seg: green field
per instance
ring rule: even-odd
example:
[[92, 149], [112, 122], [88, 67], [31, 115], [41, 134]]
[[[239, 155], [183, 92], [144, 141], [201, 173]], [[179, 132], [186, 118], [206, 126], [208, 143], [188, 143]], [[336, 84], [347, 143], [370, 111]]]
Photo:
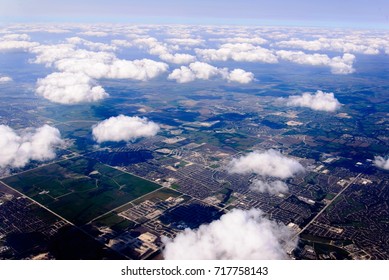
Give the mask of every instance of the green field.
[[123, 204], [133, 200], [159, 188], [161, 186], [151, 182], [99, 163], [96, 160], [79, 157], [74, 159], [53, 164], [17, 175], [3, 179], [5, 183], [27, 195], [72, 222], [78, 225], [84, 224], [96, 217]]

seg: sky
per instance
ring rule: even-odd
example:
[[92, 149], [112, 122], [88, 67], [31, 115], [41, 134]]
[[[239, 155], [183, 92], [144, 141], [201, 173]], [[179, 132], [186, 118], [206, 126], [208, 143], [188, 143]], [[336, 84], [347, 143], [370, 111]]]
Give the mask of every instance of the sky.
[[284, 0], [243, 0], [237, 1], [215, 0], [167, 0], [163, 1], [157, 0], [113, 0], [109, 1], [97, 0], [72, 0], [62, 1], [52, 0], [0, 0], [0, 22], [7, 22], [23, 21], [28, 22], [66, 21], [85, 22], [126, 22], [149, 23], [183, 23], [226, 24], [252, 24], [265, 23], [282, 25], [290, 24], [362, 27], [389, 27], [389, 0], [327, 0], [323, 1], [303, 0], [288, 1]]

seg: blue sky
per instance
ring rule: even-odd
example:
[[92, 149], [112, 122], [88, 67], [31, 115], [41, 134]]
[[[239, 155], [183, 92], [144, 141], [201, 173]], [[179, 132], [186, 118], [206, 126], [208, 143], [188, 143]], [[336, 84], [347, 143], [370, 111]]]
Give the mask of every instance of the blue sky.
[[195, 23], [248, 24], [253, 23], [286, 24], [290, 23], [306, 25], [317, 25], [369, 27], [389, 27], [389, 0], [327, 0], [323, 1], [307, 0], [295, 0], [291, 1], [281, 0], [242, 0], [238, 1], [206, 0], [170, 0], [166, 1], [156, 0], [113, 0], [109, 1], [97, 0], [69, 0], [65, 1], [49, 0], [0, 0], [0, 18], [1, 22], [20, 21], [45, 21], [126, 22], [142, 22]]

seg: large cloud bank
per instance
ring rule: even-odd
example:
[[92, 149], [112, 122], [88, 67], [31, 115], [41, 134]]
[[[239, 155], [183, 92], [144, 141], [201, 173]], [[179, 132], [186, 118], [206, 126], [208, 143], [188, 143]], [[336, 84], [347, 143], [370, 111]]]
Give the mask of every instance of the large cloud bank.
[[376, 156], [373, 161], [374, 165], [382, 169], [389, 170], [389, 158], [384, 159], [386, 158], [380, 156]]
[[39, 161], [43, 161], [52, 159], [56, 157], [55, 148], [63, 144], [63, 140], [61, 138], [59, 130], [56, 128], [46, 125], [36, 129], [28, 128], [30, 129], [25, 130], [18, 134], [18, 133], [8, 126], [4, 125], [0, 125], [0, 168], [20, 168], [25, 166], [32, 160]]
[[[83, 49], [76, 49], [73, 44], [60, 44], [58, 45], [42, 45], [32, 48], [32, 52], [36, 54], [35, 63], [44, 64], [48, 67], [53, 66], [61, 72], [50, 74], [45, 78], [38, 80], [37, 85], [37, 93], [42, 96], [54, 102], [58, 102], [64, 104], [71, 104], [83, 102], [93, 102], [104, 98], [108, 96], [104, 89], [93, 79], [127, 79], [145, 81], [154, 78], [168, 70], [168, 66], [166, 63], [154, 61], [149, 59], [133, 60], [134, 61], [119, 59], [112, 53], [103, 51], [91, 51]], [[94, 48], [106, 48], [105, 44], [94, 43], [77, 38], [70, 38], [68, 42], [86, 44]], [[70, 82], [74, 80], [74, 92]], [[50, 87], [55, 88], [53, 93], [49, 92]], [[60, 81], [63, 77], [64, 81]]]
[[276, 52], [277, 56], [281, 59], [295, 63], [299, 64], [317, 66], [326, 66], [330, 67], [332, 74], [350, 74], [355, 72], [355, 69], [353, 68], [353, 64], [355, 60], [355, 56], [353, 54], [345, 53], [342, 57], [338, 56], [331, 58], [325, 54], [307, 54], [301, 51], [293, 51], [281, 50]]
[[305, 107], [309, 108], [313, 110], [322, 111], [333, 112], [337, 110], [341, 107], [341, 103], [336, 99], [333, 93], [326, 93], [322, 91], [318, 90], [315, 94], [304, 93], [300, 96], [290, 96], [287, 100], [287, 106]]
[[213, 78], [218, 76], [230, 82], [236, 82], [245, 84], [251, 82], [254, 78], [253, 73], [245, 71], [241, 69], [235, 69], [229, 72], [227, 68], [218, 68], [211, 65], [207, 63], [201, 62], [194, 62], [188, 66], [181, 66], [181, 68], [173, 70], [173, 72], [167, 78], [171, 80], [175, 80], [179, 83], [186, 83], [194, 81], [197, 79], [206, 80]]
[[278, 151], [271, 149], [264, 152], [255, 151], [248, 154], [239, 158], [232, 160], [229, 165], [229, 171], [233, 173], [244, 174], [248, 174], [253, 173], [264, 176], [268, 176], [283, 179], [287, 178], [292, 177], [296, 174], [305, 170], [303, 166], [297, 161], [293, 159], [287, 157], [283, 155]]
[[151, 137], [157, 134], [160, 129], [159, 125], [151, 121], [146, 118], [134, 117], [130, 117], [122, 115], [118, 115], [120, 116], [110, 118], [98, 123], [98, 124], [93, 127], [92, 132], [94, 138], [96, 142], [100, 143], [108, 141], [118, 142], [123, 141], [131, 141], [141, 137]]
[[254, 260], [287, 259], [285, 248], [295, 247], [297, 242], [292, 239], [293, 234], [289, 228], [281, 224], [271, 221], [264, 217], [262, 211], [257, 209], [253, 209], [246, 211], [235, 209], [209, 224], [202, 225], [196, 230], [187, 229], [180, 233], [173, 239], [162, 237], [165, 247], [163, 253], [164, 259], [185, 260], [198, 259], [203, 260], [207, 259], [214, 260], [246, 260], [250, 259]]
[[332, 74], [350, 74], [354, 72], [353, 64], [355, 60], [355, 55], [348, 53], [343, 54], [343, 56], [338, 56], [331, 58], [328, 55], [315, 53], [313, 54], [308, 54], [301, 51], [277, 50], [272, 50], [246, 43], [229, 43], [221, 45], [219, 49], [196, 49], [196, 54], [203, 59], [207, 61], [224, 61], [231, 60], [241, 62], [252, 62], [273, 63], [277, 63], [281, 60], [292, 62], [298, 64], [316, 66], [325, 66], [330, 67]]

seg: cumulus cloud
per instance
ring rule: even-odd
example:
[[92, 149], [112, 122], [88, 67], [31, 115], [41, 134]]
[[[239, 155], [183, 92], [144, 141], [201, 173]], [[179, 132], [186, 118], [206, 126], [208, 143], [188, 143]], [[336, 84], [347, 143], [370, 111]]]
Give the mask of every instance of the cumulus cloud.
[[265, 44], [268, 42], [267, 40], [260, 37], [227, 37], [229, 38], [225, 38], [211, 39], [211, 41], [219, 41], [227, 43], [244, 43], [262, 45], [260, 44]]
[[135, 60], [132, 61], [115, 59], [110, 62], [105, 62], [97, 57], [93, 59], [88, 58], [84, 59], [69, 58], [60, 60], [55, 63], [57, 69], [65, 72], [80, 73], [80, 72], [92, 78], [99, 79], [103, 78], [114, 79], [129, 79], [145, 81], [154, 78], [167, 71], [168, 65], [164, 63], [154, 61], [149, 59]]
[[7, 40], [5, 41], [0, 41], [0, 51], [19, 51], [21, 50], [26, 51], [33, 47], [37, 46], [40, 44], [36, 42], [25, 41], [13, 40]]
[[8, 35], [4, 35], [1, 39], [2, 40], [8, 40], [13, 41], [18, 40], [23, 41], [27, 41], [31, 40], [31, 37], [27, 34], [6, 34]]
[[36, 90], [37, 94], [53, 102], [64, 104], [73, 104], [85, 102], [94, 102], [105, 98], [109, 96], [101, 86], [95, 85], [95, 82], [88, 76], [82, 73], [55, 72], [42, 79], [38, 79]]
[[382, 169], [389, 170], [389, 158], [385, 158], [381, 156], [375, 156], [374, 161], [375, 162], [373, 162], [375, 166]]
[[254, 74], [251, 72], [247, 72], [241, 69], [234, 69], [228, 74], [227, 79], [228, 81], [233, 82], [243, 83], [244, 84], [252, 82], [254, 79]]
[[246, 83], [251, 82], [254, 78], [253, 73], [245, 71], [241, 69], [234, 69], [233, 71], [229, 72], [227, 68], [218, 68], [211, 65], [207, 63], [201, 62], [194, 62], [188, 66], [183, 66], [178, 69], [174, 69], [168, 77], [171, 80], [175, 80], [179, 83], [184, 83], [191, 82], [197, 79], [206, 80], [213, 78], [218, 76], [231, 82]]
[[279, 180], [267, 182], [268, 181], [258, 180], [254, 180], [252, 184], [250, 185], [249, 189], [255, 192], [266, 193], [274, 194], [285, 193], [289, 191], [287, 184], [284, 182]]
[[308, 41], [295, 38], [287, 41], [283, 41], [273, 44], [280, 47], [303, 49], [313, 51], [328, 50], [332, 51], [336, 51], [346, 53], [361, 53], [365, 54], [374, 55], [379, 54], [379, 49], [382, 43], [375, 40], [368, 39], [366, 42], [366, 37], [362, 40], [358, 38], [328, 38], [320, 37], [319, 39], [315, 40]]
[[38, 46], [39, 44], [40, 43], [30, 41], [30, 36], [26, 34], [7, 34], [1, 37], [0, 38], [0, 52], [17, 51], [27, 51], [34, 47]]
[[330, 67], [332, 74], [350, 74], [355, 72], [353, 65], [355, 59], [354, 55], [346, 53], [341, 57], [339, 56], [331, 58], [324, 54], [307, 54], [301, 51], [291, 51], [281, 50], [276, 52], [278, 58], [295, 63], [300, 64], [316, 66], [326, 66]]
[[111, 79], [131, 79], [145, 81], [154, 78], [168, 70], [168, 65], [165, 63], [154, 61], [149, 59], [133, 60], [134, 61], [118, 59], [113, 53], [102, 51], [92, 51], [81, 49], [75, 49], [74, 44], [61, 44], [59, 45], [51, 45], [35, 47], [32, 51], [38, 55], [33, 62], [45, 64], [47, 66], [54, 66], [59, 70], [65, 72], [78, 73], [82, 73], [94, 79], [106, 78]]
[[102, 87], [98, 85], [94, 79], [130, 79], [144, 81], [154, 78], [168, 70], [168, 64], [161, 62], [157, 62], [149, 59], [135, 60], [131, 61], [127, 60], [118, 59], [113, 53], [105, 51], [93, 51], [82, 49], [76, 49], [75, 44], [79, 44], [88, 45], [94, 48], [103, 49], [108, 45], [92, 42], [76, 37], [68, 38], [68, 44], [50, 45], [42, 45], [32, 48], [31, 52], [36, 54], [36, 58], [31, 62], [35, 63], [44, 64], [48, 67], [53, 66], [61, 72], [57, 72], [37, 81], [37, 93], [42, 96], [54, 102], [65, 104], [71, 104], [83, 102], [93, 102], [109, 96]]
[[315, 94], [305, 93], [300, 96], [290, 96], [287, 100], [287, 106], [307, 107], [313, 110], [322, 111], [333, 112], [337, 110], [342, 106], [340, 102], [335, 98], [333, 93], [326, 93], [320, 90], [318, 90]]
[[252, 62], [275, 63], [279, 62], [277, 58], [273, 51], [257, 46], [247, 43], [239, 43], [231, 44], [233, 43], [229, 43], [221, 45], [219, 49], [195, 49], [196, 54], [205, 60], [210, 61], [223, 61], [232, 60], [242, 62]]
[[248, 174], [253, 173], [264, 176], [269, 176], [277, 178], [284, 179], [292, 177], [297, 173], [302, 172], [306, 169], [297, 161], [293, 159], [287, 157], [283, 155], [278, 151], [271, 149], [263, 152], [255, 151], [250, 153], [246, 155], [239, 158], [233, 159], [229, 164], [228, 168], [229, 172], [233, 173], [244, 174]]
[[134, 117], [130, 117], [122, 115], [118, 115], [120, 116], [110, 118], [98, 123], [97, 125], [93, 126], [92, 133], [95, 140], [99, 143], [110, 141], [118, 142], [123, 141], [131, 141], [143, 137], [150, 137], [154, 136], [158, 133], [160, 129], [159, 125], [151, 121], [146, 118]]
[[152, 37], [142, 38], [136, 39], [132, 42], [137, 46], [142, 48], [146, 48], [151, 55], [157, 55], [160, 59], [169, 63], [178, 64], [187, 64], [195, 61], [195, 57], [193, 55], [177, 53], [173, 54], [172, 52], [174, 48], [160, 42], [156, 39]]
[[0, 125], [0, 168], [19, 168], [23, 167], [33, 160], [38, 161], [43, 161], [52, 159], [56, 157], [55, 148], [63, 144], [63, 140], [61, 138], [59, 130], [53, 127], [46, 125], [36, 129], [30, 128], [20, 132], [19, 134], [14, 130], [8, 126], [4, 125]]
[[6, 76], [0, 76], [0, 84], [1, 84], [7, 83], [12, 81], [14, 80], [10, 77]]
[[202, 39], [194, 38], [171, 38], [169, 39], [165, 39], [165, 41], [171, 44], [181, 45], [186, 46], [195, 46], [202, 45], [206, 42]]
[[81, 35], [91, 36], [100, 37], [104, 37], [110, 35], [106, 32], [100, 31], [87, 31], [83, 32], [77, 33]]
[[162, 237], [165, 247], [163, 253], [164, 259], [186, 260], [195, 259], [206, 260], [204, 259], [215, 260], [221, 259], [226, 260], [246, 260], [250, 259], [255, 260], [263, 259], [267, 260], [274, 259], [286, 259], [288, 258], [285, 248], [294, 248], [297, 242], [292, 240], [293, 232], [283, 224], [279, 224], [264, 217], [263, 212], [258, 209], [252, 209], [247, 211], [235, 209], [209, 224], [202, 225], [196, 230], [186, 229], [180, 233], [173, 239]]
[[92, 42], [79, 37], [70, 37], [72, 38], [68, 38], [65, 40], [71, 44], [78, 45], [82, 45], [90, 49], [90, 50], [103, 51], [114, 51], [118, 48], [114, 45], [111, 45], [103, 43], [97, 42]]

